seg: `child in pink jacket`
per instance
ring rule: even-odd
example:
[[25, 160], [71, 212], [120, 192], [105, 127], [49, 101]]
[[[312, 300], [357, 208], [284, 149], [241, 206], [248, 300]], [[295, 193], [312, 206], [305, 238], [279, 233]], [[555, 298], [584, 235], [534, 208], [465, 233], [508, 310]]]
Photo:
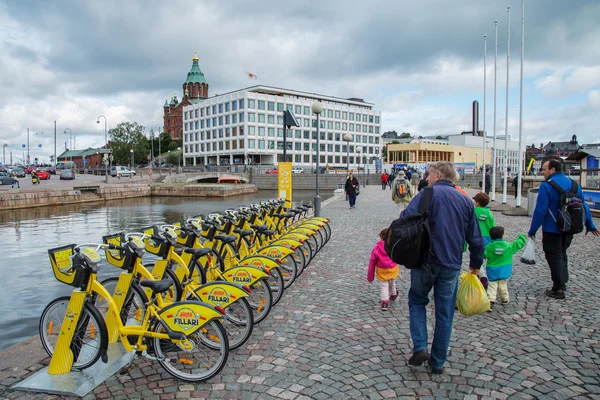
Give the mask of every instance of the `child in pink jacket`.
[[[393, 262], [389, 257], [385, 251], [385, 245], [384, 240], [387, 236], [388, 232], [388, 228], [381, 230], [379, 235], [381, 240], [377, 242], [371, 253], [368, 270], [367, 279], [369, 282], [373, 282], [375, 275], [380, 282], [381, 292], [381, 311], [387, 311], [389, 304], [389, 300], [394, 301], [398, 297], [398, 293], [395, 281], [399, 275], [399, 265]], [[395, 294], [390, 296], [390, 292]]]

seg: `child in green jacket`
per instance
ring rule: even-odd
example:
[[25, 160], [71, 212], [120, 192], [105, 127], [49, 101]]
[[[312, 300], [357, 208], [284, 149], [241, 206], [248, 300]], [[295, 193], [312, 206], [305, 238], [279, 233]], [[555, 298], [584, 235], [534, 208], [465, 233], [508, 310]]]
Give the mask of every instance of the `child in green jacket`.
[[512, 257], [526, 244], [526, 235], [520, 232], [516, 241], [507, 243], [504, 239], [504, 228], [500, 226], [495, 226], [489, 230], [491, 241], [486, 247], [484, 253], [484, 259], [487, 259], [486, 271], [489, 283], [488, 284], [487, 292], [491, 306], [495, 303], [497, 293], [500, 298], [502, 304], [509, 304], [509, 298], [507, 280], [512, 276]]
[[490, 210], [485, 207], [489, 204], [490, 198], [485, 192], [481, 192], [476, 195], [472, 198], [475, 202], [475, 206], [474, 208], [484, 242], [485, 247], [491, 242], [491, 238], [489, 233], [491, 228], [494, 227], [495, 223], [494, 217]]

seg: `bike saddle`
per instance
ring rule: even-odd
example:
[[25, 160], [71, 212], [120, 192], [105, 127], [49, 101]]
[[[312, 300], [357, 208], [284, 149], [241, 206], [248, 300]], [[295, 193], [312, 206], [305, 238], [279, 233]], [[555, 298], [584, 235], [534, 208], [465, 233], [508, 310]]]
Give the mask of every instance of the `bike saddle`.
[[232, 235], [217, 235], [213, 238], [220, 241], [221, 241], [225, 243], [232, 243], [236, 241], [237, 239], [237, 237]]
[[151, 288], [153, 291], [153, 293], [160, 294], [168, 291], [173, 284], [173, 280], [166, 278], [168, 279], [163, 279], [159, 281], [154, 281], [145, 279], [140, 282], [140, 286], [145, 287]]
[[241, 236], [239, 237], [243, 237], [251, 235], [255, 232], [251, 230], [245, 230], [237, 228], [236, 227], [233, 231], [238, 234]]
[[264, 230], [258, 231], [258, 234], [265, 235], [269, 236], [274, 234], [275, 232], [275, 230], [269, 230], [268, 229]]
[[210, 253], [211, 253], [212, 249], [208, 248], [202, 248], [198, 249], [190, 248], [186, 248], [182, 251], [189, 254], [192, 254], [194, 259], [204, 256]]
[[265, 225], [253, 225], [255, 224], [249, 226], [252, 226], [250, 227], [260, 232], [268, 229], [269, 228]]
[[303, 204], [303, 207], [308, 208], [306, 209], [310, 209], [314, 207], [313, 206], [309, 204]]

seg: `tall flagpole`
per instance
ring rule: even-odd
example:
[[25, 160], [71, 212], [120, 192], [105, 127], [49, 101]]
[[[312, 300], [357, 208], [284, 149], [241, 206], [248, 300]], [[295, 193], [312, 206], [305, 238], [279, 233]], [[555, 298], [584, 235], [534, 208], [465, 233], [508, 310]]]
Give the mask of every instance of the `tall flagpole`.
[[487, 35], [484, 35], [484, 82], [483, 105], [483, 154], [482, 187], [482, 191], [486, 193], [486, 141], [487, 137], [486, 130], [486, 66], [487, 44]]
[[507, 192], [508, 172], [507, 168], [508, 158], [508, 115], [509, 93], [509, 79], [510, 57], [510, 5], [507, 9], [508, 22], [507, 37], [507, 70], [506, 93], [506, 100], [505, 123], [504, 152], [503, 175], [504, 173], [503, 182], [503, 195], [502, 204], [506, 204], [507, 200]]
[[494, 21], [495, 27], [495, 52], [494, 75], [494, 100], [493, 123], [493, 141], [492, 164], [492, 176], [491, 199], [494, 202], [496, 198], [496, 182], [497, 160], [496, 127], [496, 97], [497, 75], [497, 67], [498, 45], [498, 21], [496, 20]]
[[524, 77], [523, 73], [524, 57], [524, 20], [525, 0], [522, 0], [522, 8], [521, 31], [521, 46], [520, 85], [520, 100], [519, 123], [519, 152], [518, 157], [519, 161], [518, 174], [518, 184], [516, 190], [518, 189], [516, 206], [519, 207], [521, 206], [522, 194], [521, 195], [522, 187], [522, 171], [524, 164], [525, 160], [523, 159], [522, 144], [522, 123], [523, 101], [523, 81]]

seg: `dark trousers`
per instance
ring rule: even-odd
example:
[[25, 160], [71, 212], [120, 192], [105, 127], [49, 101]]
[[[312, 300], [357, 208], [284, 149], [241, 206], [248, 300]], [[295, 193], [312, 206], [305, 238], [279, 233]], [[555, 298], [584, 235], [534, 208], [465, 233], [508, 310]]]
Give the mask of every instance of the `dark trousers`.
[[568, 265], [567, 250], [571, 243], [573, 236], [572, 234], [561, 234], [557, 233], [543, 232], [542, 243], [546, 259], [550, 268], [551, 276], [553, 283], [553, 290], [563, 289], [564, 290], [569, 278], [568, 275]]
[[385, 190], [387, 186], [387, 182], [386, 181], [382, 181], [382, 189]]

